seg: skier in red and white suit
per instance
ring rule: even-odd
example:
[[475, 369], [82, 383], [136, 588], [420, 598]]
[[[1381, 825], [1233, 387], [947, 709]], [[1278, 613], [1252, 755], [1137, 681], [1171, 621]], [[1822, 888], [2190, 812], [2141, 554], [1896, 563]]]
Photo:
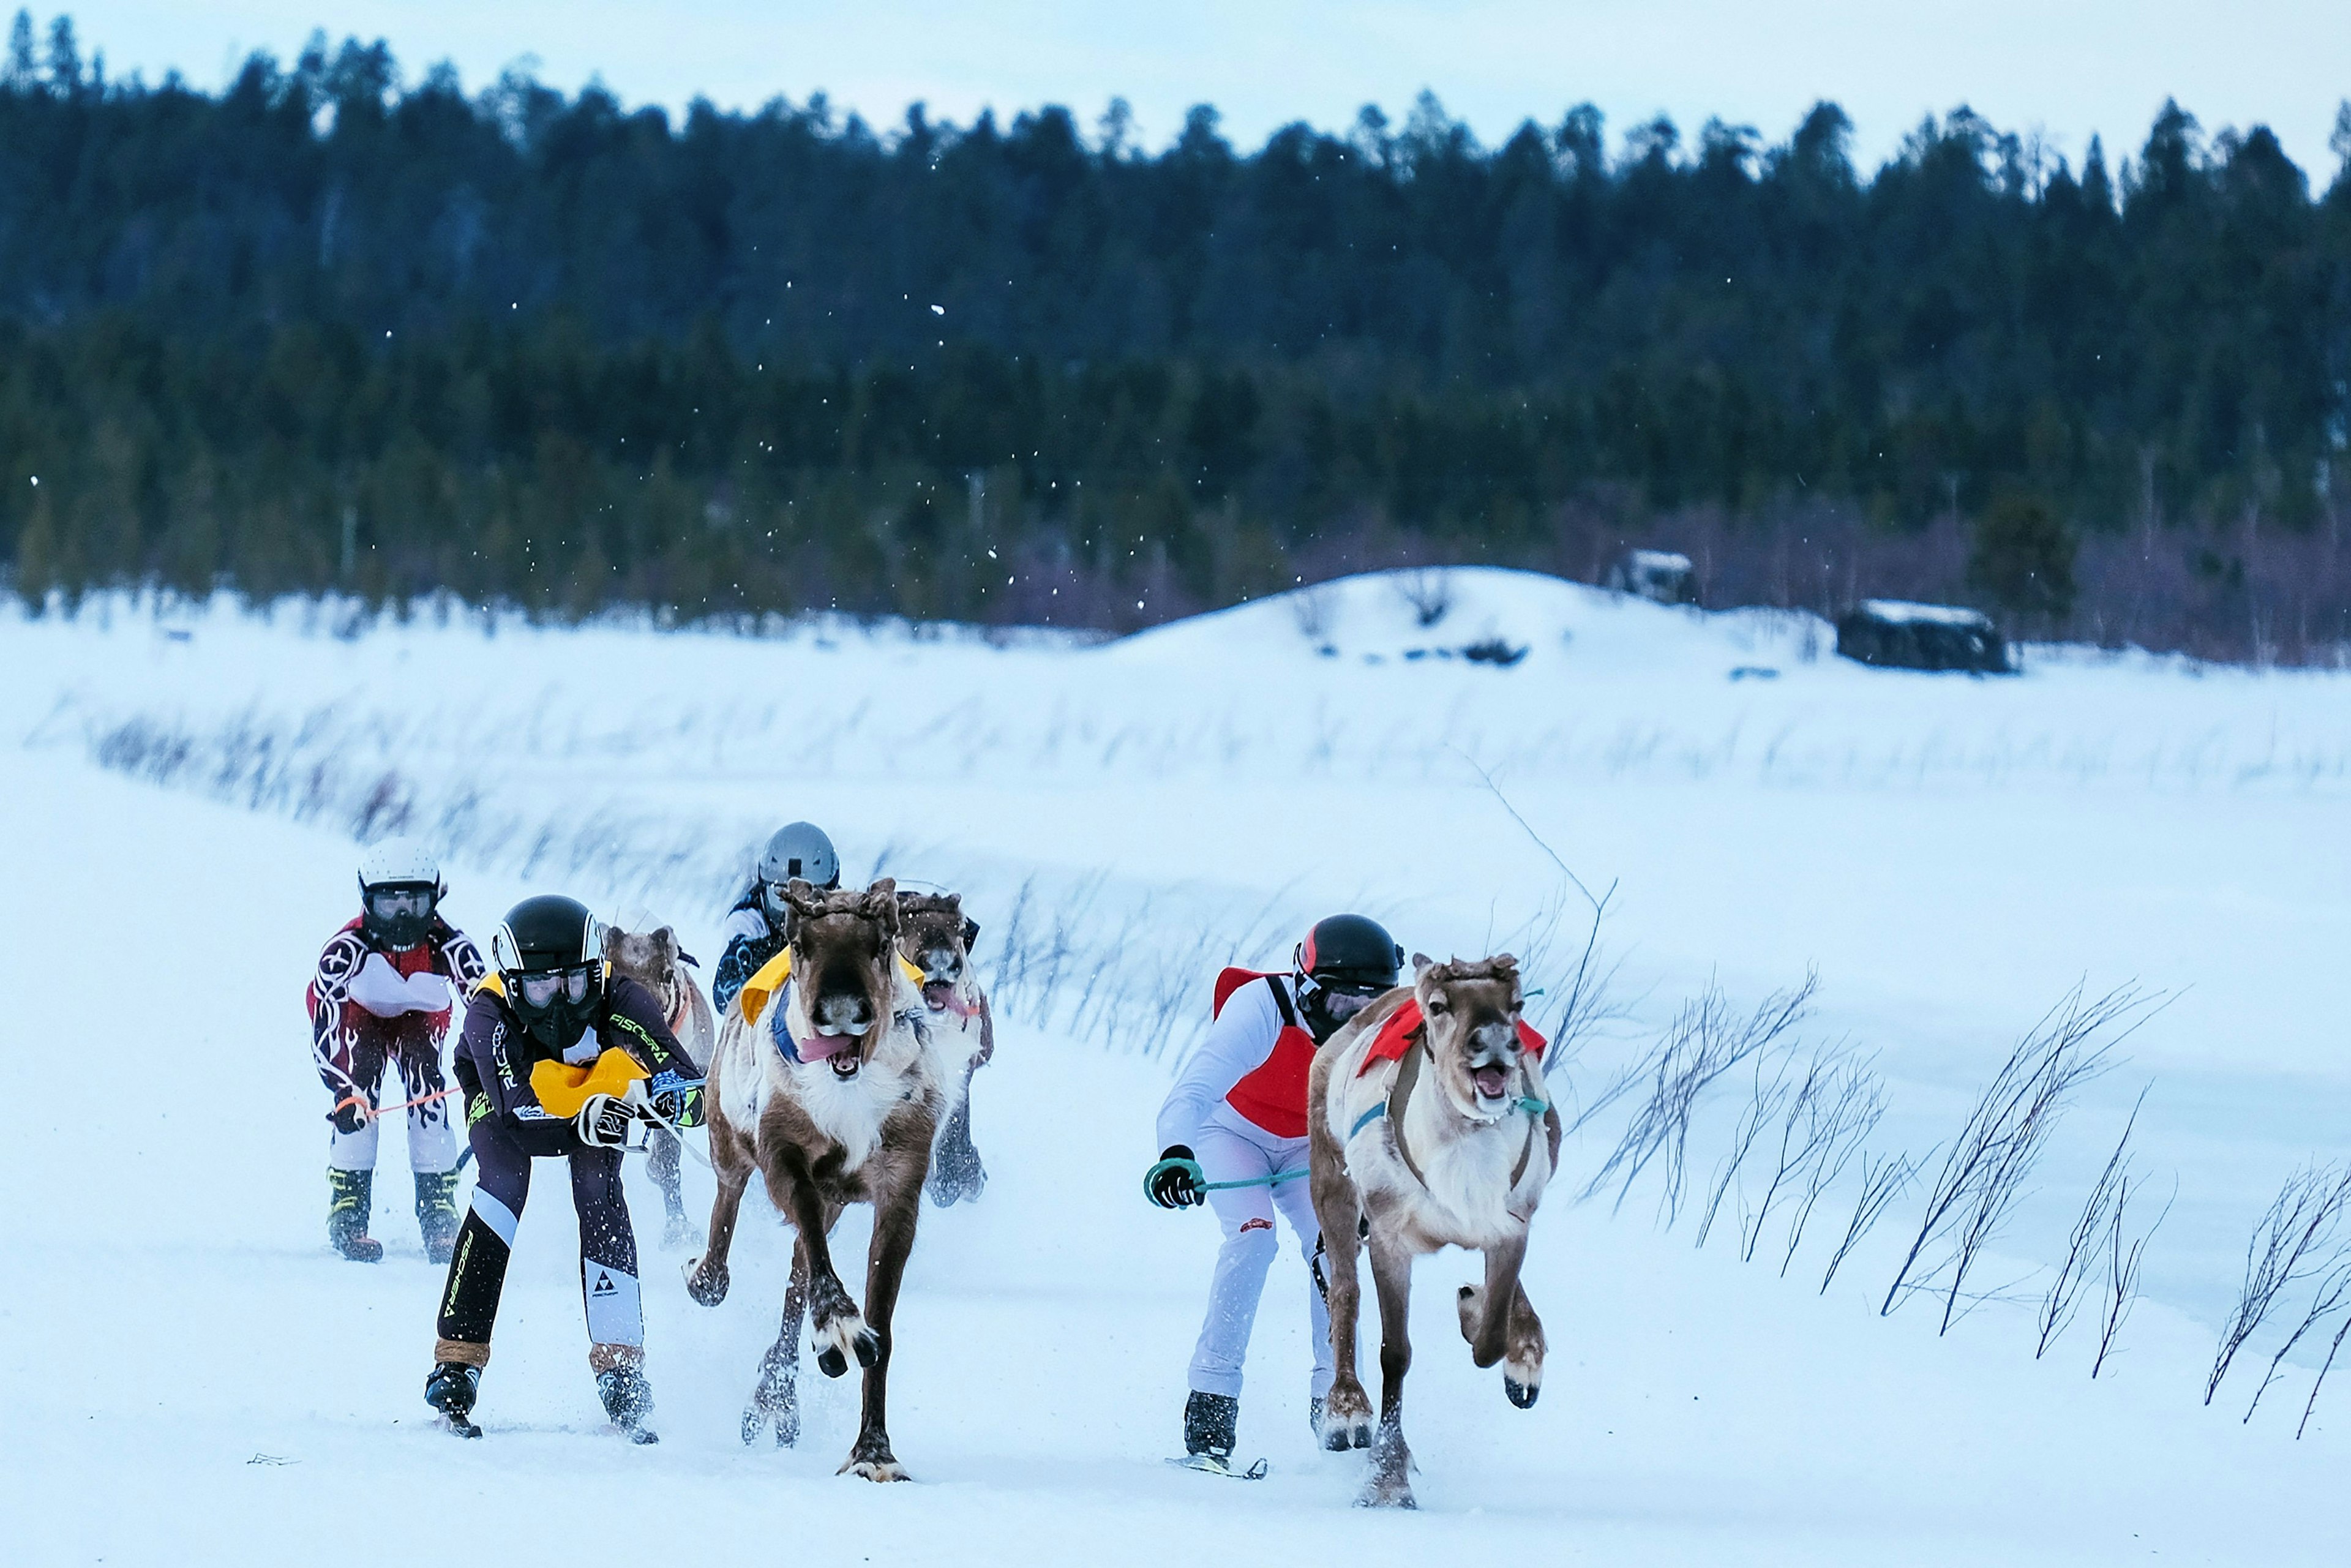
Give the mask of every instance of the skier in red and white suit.
[[380, 1088], [387, 1065], [396, 1069], [404, 1103], [418, 1219], [428, 1260], [446, 1264], [459, 1223], [455, 1200], [458, 1152], [440, 1058], [455, 1005], [483, 976], [486, 965], [472, 942], [438, 915], [445, 888], [433, 855], [413, 840], [395, 837], [363, 851], [359, 871], [363, 912], [338, 931], [323, 948], [306, 995], [316, 1064], [335, 1102], [330, 1113], [329, 1240], [349, 1260], [376, 1262], [383, 1248], [367, 1234], [377, 1153]]
[[[1169, 1209], [1207, 1202], [1224, 1231], [1202, 1330], [1190, 1364], [1185, 1420], [1186, 1452], [1222, 1462], [1234, 1446], [1245, 1356], [1267, 1273], [1277, 1250], [1275, 1211], [1287, 1219], [1311, 1268], [1320, 1235], [1308, 1183], [1308, 1075], [1315, 1050], [1356, 1012], [1399, 982], [1403, 952], [1383, 926], [1352, 914], [1318, 922], [1296, 951], [1292, 974], [1250, 977], [1224, 997], [1206, 1042], [1186, 1061], [1159, 1113], [1157, 1129], [1165, 1151], [1145, 1179], [1151, 1200]], [[1327, 1314], [1319, 1282], [1309, 1296], [1314, 1361], [1309, 1420], [1316, 1419], [1333, 1375]]]

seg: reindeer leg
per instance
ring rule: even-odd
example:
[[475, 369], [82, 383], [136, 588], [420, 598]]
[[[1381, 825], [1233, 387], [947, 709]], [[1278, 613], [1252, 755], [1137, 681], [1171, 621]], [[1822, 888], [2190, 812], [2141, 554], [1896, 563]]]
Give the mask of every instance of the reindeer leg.
[[708, 1244], [702, 1255], [688, 1261], [685, 1267], [686, 1288], [691, 1298], [700, 1304], [716, 1307], [725, 1299], [731, 1281], [727, 1264], [742, 1196], [754, 1168], [747, 1153], [714, 1122], [711, 1142], [717, 1187], [711, 1216]]
[[[876, 1345], [874, 1356], [864, 1360], [860, 1430], [852, 1452], [840, 1471], [882, 1483], [909, 1479], [893, 1454], [886, 1429], [886, 1392], [895, 1302], [914, 1242], [919, 1216], [924, 1174], [919, 1168], [906, 1173], [877, 1197], [873, 1236], [870, 1250], [866, 1298], [868, 1322]], [[917, 1159], [926, 1162], [927, 1145]]]
[[969, 1085], [980, 1061], [977, 1056], [966, 1066], [962, 1093], [938, 1141], [927, 1185], [931, 1202], [942, 1207], [980, 1196], [987, 1176], [971, 1135]]
[[1310, 1189], [1321, 1232], [1322, 1267], [1335, 1372], [1332, 1385], [1325, 1396], [1320, 1439], [1324, 1448], [1335, 1451], [1371, 1447], [1373, 1433], [1372, 1406], [1358, 1376], [1356, 1349], [1360, 1308], [1359, 1249], [1362, 1204], [1352, 1179], [1317, 1114], [1310, 1119]]
[[1416, 1508], [1409, 1480], [1412, 1458], [1401, 1428], [1404, 1382], [1411, 1362], [1408, 1317], [1410, 1285], [1415, 1256], [1375, 1224], [1370, 1240], [1371, 1263], [1381, 1316], [1383, 1390], [1379, 1427], [1364, 1490], [1358, 1500], [1362, 1506]]
[[1485, 1252], [1487, 1278], [1483, 1286], [1461, 1286], [1457, 1301], [1461, 1330], [1472, 1348], [1474, 1364], [1482, 1369], [1503, 1360], [1506, 1395], [1515, 1406], [1531, 1407], [1539, 1395], [1544, 1344], [1541, 1329], [1520, 1281], [1527, 1239], [1523, 1235]]
[[799, 1428], [797, 1392], [800, 1330], [808, 1299], [808, 1262], [805, 1250], [796, 1239], [790, 1276], [784, 1299], [778, 1337], [763, 1357], [759, 1377], [743, 1416], [741, 1435], [746, 1445], [755, 1441], [762, 1426], [772, 1420], [777, 1446], [789, 1447], [796, 1443]]
[[779, 1209], [791, 1218], [808, 1259], [808, 1295], [819, 1370], [831, 1378], [844, 1375], [852, 1354], [861, 1365], [870, 1365], [878, 1352], [877, 1341], [837, 1274], [830, 1251], [829, 1232], [841, 1210], [820, 1199], [801, 1150], [787, 1145], [778, 1149], [776, 1163], [768, 1174], [769, 1190]]
[[650, 1134], [648, 1168], [662, 1194], [665, 1211], [664, 1247], [674, 1248], [689, 1244], [696, 1239], [684, 1205], [681, 1182], [681, 1143], [677, 1136], [665, 1129], [654, 1128]]

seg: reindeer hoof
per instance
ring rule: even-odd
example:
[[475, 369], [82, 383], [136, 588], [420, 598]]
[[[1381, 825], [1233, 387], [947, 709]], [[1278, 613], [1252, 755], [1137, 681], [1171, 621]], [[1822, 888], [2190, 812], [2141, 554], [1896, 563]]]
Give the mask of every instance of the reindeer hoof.
[[1392, 1508], [1403, 1510], [1416, 1510], [1416, 1500], [1407, 1483], [1391, 1486], [1375, 1483], [1366, 1488], [1354, 1505], [1363, 1508]]
[[684, 1281], [690, 1299], [708, 1308], [719, 1305], [726, 1296], [730, 1282], [729, 1270], [723, 1265], [705, 1269], [704, 1258], [698, 1256], [687, 1260], [684, 1267]]
[[823, 1375], [831, 1378], [839, 1378], [845, 1375], [848, 1364], [847, 1358], [838, 1347], [829, 1344], [819, 1350], [816, 1356], [817, 1365]]
[[1540, 1385], [1524, 1383], [1506, 1375], [1503, 1380], [1507, 1397], [1513, 1406], [1521, 1409], [1531, 1408], [1536, 1402], [1540, 1392]]
[[669, 1217], [666, 1222], [663, 1244], [665, 1250], [675, 1250], [699, 1245], [703, 1239], [702, 1232], [692, 1221], [682, 1215]]
[[879, 1359], [879, 1340], [877, 1334], [868, 1328], [857, 1333], [852, 1341], [852, 1350], [861, 1368], [872, 1368]]
[[767, 1415], [757, 1406], [746, 1408], [742, 1415], [739, 1430], [741, 1441], [747, 1446], [754, 1445], [767, 1424]]
[[838, 1474], [852, 1474], [876, 1483], [903, 1482], [911, 1479], [904, 1469], [893, 1458], [876, 1460], [852, 1458], [841, 1467]]

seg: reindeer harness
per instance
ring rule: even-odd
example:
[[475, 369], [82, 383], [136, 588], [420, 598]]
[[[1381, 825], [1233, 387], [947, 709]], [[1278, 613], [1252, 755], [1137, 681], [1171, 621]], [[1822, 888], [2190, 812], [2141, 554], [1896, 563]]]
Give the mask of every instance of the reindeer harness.
[[[1410, 1152], [1405, 1134], [1405, 1111], [1419, 1077], [1421, 1061], [1427, 1055], [1426, 1021], [1417, 997], [1406, 1000], [1383, 1022], [1366, 1052], [1357, 1076], [1368, 1073], [1378, 1061], [1397, 1061], [1397, 1071], [1386, 1100], [1364, 1112], [1350, 1128], [1350, 1138], [1384, 1115], [1389, 1121], [1397, 1153], [1413, 1177], [1425, 1190], [1429, 1184]], [[1524, 1113], [1529, 1118], [1525, 1143], [1510, 1176], [1510, 1187], [1515, 1188], [1531, 1163], [1536, 1133], [1548, 1108], [1547, 1103], [1527, 1095], [1513, 1099], [1509, 1113]], [[1539, 1057], [1547, 1045], [1542, 1036], [1521, 1019], [1515, 1024], [1522, 1048]]]

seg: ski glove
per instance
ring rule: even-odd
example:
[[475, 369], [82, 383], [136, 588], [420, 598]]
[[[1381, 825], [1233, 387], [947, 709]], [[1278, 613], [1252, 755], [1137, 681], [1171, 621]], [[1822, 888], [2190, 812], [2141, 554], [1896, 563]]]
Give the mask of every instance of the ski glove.
[[591, 1147], [622, 1147], [626, 1145], [630, 1127], [637, 1119], [634, 1110], [616, 1097], [603, 1092], [589, 1096], [575, 1118], [575, 1127], [582, 1142]]
[[703, 1125], [703, 1084], [687, 1080], [674, 1071], [666, 1071], [647, 1083], [648, 1103], [657, 1117], [673, 1128], [681, 1131]]
[[1164, 1208], [1174, 1209], [1199, 1205], [1205, 1201], [1204, 1174], [1188, 1146], [1177, 1145], [1169, 1146], [1146, 1173], [1144, 1192], [1151, 1202]]
[[364, 1100], [355, 1094], [340, 1102], [328, 1114], [328, 1118], [337, 1132], [346, 1134], [356, 1134], [366, 1125], [370, 1108]]

